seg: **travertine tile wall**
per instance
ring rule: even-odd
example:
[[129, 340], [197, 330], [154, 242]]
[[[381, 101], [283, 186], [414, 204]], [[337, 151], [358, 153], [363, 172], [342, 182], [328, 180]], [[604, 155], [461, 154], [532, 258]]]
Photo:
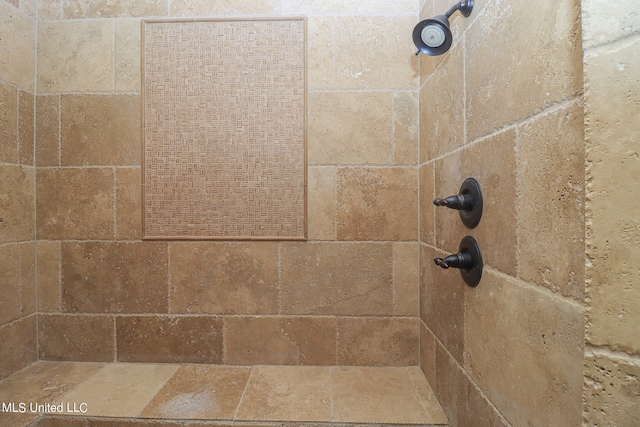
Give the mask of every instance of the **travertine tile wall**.
[[640, 419], [640, 335], [637, 330], [640, 323], [640, 270], [637, 263], [640, 258], [640, 204], [635, 197], [628, 197], [637, 189], [640, 178], [640, 140], [637, 133], [640, 127], [640, 8], [635, 0], [620, 1], [613, 5], [597, 0], [583, 0], [582, 7], [584, 49], [586, 161], [587, 166], [586, 229], [587, 243], [586, 296], [587, 306], [583, 421], [584, 425], [604, 425], [627, 426], [637, 425]]
[[34, 102], [36, 34], [35, 1], [0, 0], [0, 380], [37, 359], [36, 344], [35, 232], [34, 161]]
[[[410, 36], [418, 16], [418, 0], [352, 2], [299, 0], [222, 1], [172, 0], [138, 2], [116, 1], [39, 0], [36, 176], [38, 257], [39, 358], [52, 360], [222, 363], [235, 364], [295, 364], [414, 365], [418, 363], [418, 96], [419, 70]], [[142, 242], [140, 216], [140, 22], [142, 18], [308, 16], [308, 231], [309, 242]]]
[[[580, 4], [579, 0], [541, 1], [534, 5], [524, 0], [476, 0], [472, 15], [465, 19], [457, 12], [452, 19], [454, 46], [443, 57], [421, 57], [420, 120], [421, 367], [433, 386], [453, 426], [575, 426], [581, 423], [584, 346], [584, 201], [584, 120]], [[460, 240], [468, 233], [478, 238], [486, 262], [482, 280], [477, 288], [466, 287], [457, 271], [443, 270], [433, 264], [433, 258], [457, 252]], [[433, 198], [456, 194], [465, 177], [476, 177], [484, 192], [484, 214], [479, 226], [471, 231], [463, 226], [456, 211], [432, 206]], [[440, 0], [421, 1], [422, 19], [445, 12], [452, 2]]]

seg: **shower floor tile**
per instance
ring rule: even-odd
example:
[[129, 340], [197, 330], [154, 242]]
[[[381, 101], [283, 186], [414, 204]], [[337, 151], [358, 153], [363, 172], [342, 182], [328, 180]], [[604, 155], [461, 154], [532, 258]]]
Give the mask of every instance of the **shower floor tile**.
[[[0, 425], [39, 427], [58, 426], [121, 426], [142, 427], [207, 426], [242, 427], [258, 422], [265, 427], [280, 427], [288, 423], [307, 426], [359, 424], [422, 426], [446, 426], [447, 420], [427, 380], [418, 367], [269, 366], [239, 366], [168, 364], [44, 362], [35, 363], [0, 383], [0, 401], [4, 405], [0, 417]], [[47, 406], [44, 411], [31, 412], [30, 403]], [[26, 403], [26, 412], [19, 413], [20, 403]], [[7, 411], [11, 402], [16, 412]]]

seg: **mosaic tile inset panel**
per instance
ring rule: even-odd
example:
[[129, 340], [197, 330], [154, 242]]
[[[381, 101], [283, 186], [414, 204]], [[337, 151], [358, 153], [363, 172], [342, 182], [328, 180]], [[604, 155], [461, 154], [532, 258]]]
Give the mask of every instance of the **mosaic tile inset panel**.
[[143, 23], [143, 112], [144, 118], [143, 209], [144, 239], [304, 239], [306, 234], [306, 153], [305, 21], [301, 19], [279, 20], [182, 21], [178, 22], [154, 21]]

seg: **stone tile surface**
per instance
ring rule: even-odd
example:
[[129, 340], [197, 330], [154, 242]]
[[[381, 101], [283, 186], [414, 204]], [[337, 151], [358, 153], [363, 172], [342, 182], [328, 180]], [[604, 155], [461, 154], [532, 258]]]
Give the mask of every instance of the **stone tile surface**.
[[250, 375], [252, 368], [244, 367], [229, 367], [205, 365], [186, 365], [179, 368], [142, 412], [141, 417], [146, 418], [212, 419], [227, 420], [232, 420]]
[[114, 183], [113, 170], [104, 168], [80, 169], [76, 167], [66, 169], [38, 169], [36, 176], [36, 196], [37, 236], [41, 239], [112, 239], [114, 234]]
[[32, 240], [34, 237], [35, 219], [34, 210], [35, 205], [34, 188], [35, 171], [33, 167], [18, 166], [10, 165], [2, 165], [0, 168], [0, 182], [5, 183], [11, 183], [11, 187], [4, 191], [0, 200], [0, 210], [2, 219], [0, 222], [0, 242], [12, 242]]
[[418, 320], [414, 318], [368, 318], [344, 317], [337, 320], [337, 365], [377, 366], [412, 366], [418, 364], [418, 346], [419, 337]]
[[308, 97], [309, 122], [308, 127], [308, 165], [370, 164], [377, 165], [391, 163], [392, 155], [392, 92], [311, 92]]
[[4, 378], [36, 361], [38, 357], [36, 349], [37, 347], [37, 339], [36, 316], [31, 316], [25, 317], [6, 325], [0, 326], [0, 379]]
[[310, 90], [317, 89], [335, 89], [335, 70], [336, 64], [335, 60], [336, 52], [335, 46], [336, 30], [336, 21], [334, 17], [317, 17], [313, 16], [308, 18], [307, 27], [308, 52], [307, 63], [307, 69], [308, 87]]
[[582, 405], [582, 398], [584, 347], [584, 310], [577, 304], [570, 304], [563, 300], [519, 283], [489, 270], [485, 270], [483, 281], [478, 287], [465, 289], [466, 313], [465, 333], [466, 341], [465, 369], [511, 425], [522, 425], [533, 422], [537, 425], [574, 426], [580, 424], [580, 411], [574, 410]]
[[4, 83], [0, 83], [0, 117], [3, 119], [0, 122], [0, 161], [14, 164], [18, 162], [18, 147], [17, 143], [18, 137], [18, 90], [13, 86]]
[[34, 124], [35, 102], [35, 97], [31, 93], [24, 91], [18, 91], [18, 126], [17, 131], [18, 155], [17, 159], [19, 164], [34, 166]]
[[59, 361], [109, 362], [114, 360], [115, 342], [115, 328], [113, 316], [93, 316], [49, 314], [40, 314], [38, 324], [38, 348], [39, 358], [43, 360]]
[[118, 316], [116, 321], [117, 361], [124, 362], [175, 363], [200, 363], [219, 364], [223, 362], [223, 322], [221, 318], [200, 316], [179, 317], [171, 316]]
[[420, 159], [421, 163], [428, 161], [463, 146], [466, 142], [465, 138], [464, 91], [464, 60], [462, 44], [458, 43], [441, 59], [442, 63], [437, 72], [425, 82], [420, 91]]
[[636, 332], [640, 320], [640, 273], [637, 262], [640, 257], [640, 224], [637, 199], [628, 196], [635, 193], [640, 173], [640, 160], [638, 156], [638, 139], [636, 130], [640, 125], [640, 117], [637, 106], [640, 101], [637, 70], [640, 66], [640, 41], [636, 36], [607, 49], [597, 50], [585, 57], [585, 93], [587, 130], [587, 211], [589, 215], [587, 226], [587, 278], [586, 299], [591, 303], [587, 315], [587, 342], [597, 346], [607, 346], [615, 350], [640, 355], [640, 335]]
[[387, 243], [294, 243], [281, 247], [281, 308], [282, 314], [351, 315], [389, 315], [393, 314], [392, 291], [392, 245]]
[[114, 50], [115, 62], [115, 90], [120, 92], [127, 91], [139, 92], [141, 89], [141, 24], [139, 20], [135, 19], [129, 20], [118, 20], [115, 24], [115, 46]]
[[168, 3], [161, 0], [148, 0], [141, 2], [135, 2], [124, 0], [112, 0], [105, 2], [94, 2], [90, 0], [64, 0], [62, 3], [62, 14], [64, 19], [101, 18], [106, 18], [138, 16], [167, 16], [168, 12]]
[[98, 363], [83, 363], [38, 361], [0, 384], [0, 402], [51, 402], [55, 401], [97, 373], [105, 365]]
[[40, 23], [38, 30], [38, 67], [37, 86], [39, 91], [43, 93], [78, 92], [106, 92], [114, 89], [113, 73], [114, 55], [113, 45], [114, 35], [113, 24], [110, 20], [72, 20]]
[[61, 397], [61, 401], [68, 402], [87, 402], [87, 409], [86, 416], [102, 416], [137, 417], [147, 405], [160, 390], [165, 383], [178, 369], [178, 365], [156, 364], [120, 364], [108, 364], [102, 368], [91, 377]]
[[419, 316], [419, 244], [416, 242], [398, 242], [393, 244], [393, 281], [394, 315], [401, 316]]
[[21, 314], [20, 305], [20, 274], [19, 265], [20, 257], [18, 244], [0, 246], [0, 325], [8, 323], [19, 318]]
[[583, 425], [600, 425], [633, 426], [640, 418], [640, 406], [638, 402], [640, 395], [640, 360], [622, 355], [598, 353], [587, 351], [585, 355], [585, 380], [583, 414]]
[[120, 168], [116, 169], [116, 204], [115, 208], [116, 224], [116, 239], [126, 240], [131, 239], [137, 240], [142, 238], [142, 229], [141, 172], [140, 168], [137, 167], [133, 168]]
[[245, 365], [270, 364], [279, 365], [333, 365], [336, 361], [336, 319], [328, 317], [299, 317], [288, 316], [284, 317], [230, 317], [225, 320], [226, 329], [225, 334], [225, 363]]
[[[434, 404], [429, 405], [421, 398], [419, 386], [425, 387], [425, 383], [413, 384], [406, 368], [387, 368], [383, 370], [367, 367], [334, 367], [331, 371], [331, 383], [333, 403], [333, 416], [336, 422], [359, 423], [387, 423], [430, 424], [436, 422], [429, 409]], [[439, 424], [447, 422], [443, 413], [438, 413]]]
[[465, 311], [464, 294], [466, 285], [457, 271], [443, 270], [434, 263], [433, 258], [448, 255], [422, 244], [421, 249], [421, 277], [420, 307], [421, 319], [439, 340], [446, 346], [448, 350], [460, 363], [463, 359], [464, 343]]
[[591, 1], [581, 2], [583, 42], [585, 49], [611, 42], [640, 31], [640, 15], [632, 12], [637, 5], [633, 0], [623, 0], [611, 3], [606, 0], [589, 0]]
[[478, 241], [482, 251], [484, 262], [511, 275], [516, 275], [516, 157], [515, 153], [516, 135], [515, 130], [509, 130], [489, 137], [435, 162], [435, 189], [436, 197], [446, 197], [458, 193], [461, 185], [467, 177], [473, 177], [479, 182], [483, 195], [483, 216], [477, 227], [471, 230], [463, 226], [458, 212], [444, 207], [436, 207], [435, 212], [437, 246], [452, 253], [458, 252], [459, 244], [465, 235], [472, 235]]
[[417, 165], [418, 161], [419, 123], [419, 99], [417, 91], [405, 91], [401, 92], [395, 92], [393, 100], [394, 106], [393, 110], [394, 118], [393, 126], [394, 164], [399, 165]]
[[516, 198], [518, 245], [518, 273], [524, 280], [531, 281], [581, 301], [584, 296], [584, 201], [584, 164], [583, 105], [575, 103], [520, 127], [517, 146], [517, 174], [518, 178]]
[[235, 421], [254, 421], [267, 419], [274, 421], [319, 421], [330, 422], [332, 418], [331, 413], [330, 375], [328, 367], [289, 367], [255, 366], [235, 416]]
[[308, 207], [307, 211], [308, 231], [308, 236], [309, 240], [335, 240], [336, 236], [336, 221], [335, 217], [336, 209], [336, 168], [332, 167], [310, 167], [308, 170]]
[[434, 167], [435, 163], [431, 162], [421, 166], [419, 172], [419, 193], [420, 235], [420, 242], [435, 245], [436, 236], [435, 225], [435, 207], [432, 202], [437, 197], [435, 193], [435, 172]]
[[44, 95], [38, 94], [36, 98], [36, 107], [37, 111], [36, 118], [36, 166], [60, 166], [60, 95]]
[[438, 342], [436, 352], [436, 359], [438, 374], [436, 386], [438, 398], [449, 420], [449, 425], [464, 427], [488, 426], [503, 427], [510, 427], [510, 425], [499, 413], [491, 403], [487, 401], [480, 390], [463, 371], [455, 360], [449, 356], [445, 349]]
[[243, 15], [269, 15], [277, 13], [279, 6], [279, 0], [256, 0], [252, 1], [246, 0], [240, 0], [231, 2], [222, 0], [176, 0], [171, 2], [170, 16], [190, 16], [213, 15], [232, 15], [236, 14]]
[[38, 308], [39, 313], [50, 312], [61, 312], [61, 243], [56, 241], [38, 241], [36, 248], [37, 270]]
[[[466, 90], [467, 140], [473, 140], [505, 125], [530, 116], [537, 111], [556, 102], [574, 97], [582, 91], [582, 61], [580, 11], [580, 2], [576, 0], [565, 0], [541, 3], [534, 14], [530, 13], [530, 2], [523, 0], [509, 2], [508, 9], [500, 2], [488, 2], [482, 19], [476, 19], [466, 32], [466, 68], [473, 71], [466, 74]], [[486, 41], [491, 39], [491, 49], [487, 48]], [[536, 35], [536, 41], [532, 43], [531, 33]]]
[[19, 243], [19, 255], [20, 299], [20, 313], [22, 317], [36, 313], [36, 255], [35, 251], [36, 245], [35, 241]]
[[36, 23], [29, 15], [15, 8], [6, 2], [0, 2], [0, 38], [2, 45], [3, 58], [0, 62], [0, 73], [3, 77], [3, 81], [14, 84], [24, 89], [34, 91], [36, 31]]
[[168, 313], [168, 265], [168, 257], [167, 244], [163, 242], [62, 242], [62, 299], [64, 311], [82, 313]]
[[[415, 22], [415, 18], [411, 16], [351, 16], [337, 18], [336, 68], [337, 87], [343, 89], [417, 89], [418, 81], [418, 59], [415, 55], [414, 47], [411, 36]], [[386, 33], [389, 37], [381, 37]]]
[[365, 3], [354, 3], [337, 0], [282, 0], [281, 5], [281, 14], [323, 15], [376, 15], [385, 15], [393, 13], [393, 2], [374, 1]]
[[337, 236], [339, 240], [417, 240], [418, 236], [416, 219], [418, 215], [418, 178], [416, 168], [339, 168], [337, 179]]
[[278, 243], [272, 242], [242, 243], [210, 242], [179, 242], [171, 244], [171, 264], [170, 268], [171, 292], [171, 313], [231, 314], [278, 314]]
[[427, 328], [422, 318], [420, 321], [420, 361], [419, 366], [430, 384], [435, 387], [437, 374], [436, 367], [436, 339], [432, 332]]
[[140, 96], [127, 94], [95, 95], [61, 95], [61, 162], [62, 166], [131, 165], [139, 165], [141, 153], [141, 105]]

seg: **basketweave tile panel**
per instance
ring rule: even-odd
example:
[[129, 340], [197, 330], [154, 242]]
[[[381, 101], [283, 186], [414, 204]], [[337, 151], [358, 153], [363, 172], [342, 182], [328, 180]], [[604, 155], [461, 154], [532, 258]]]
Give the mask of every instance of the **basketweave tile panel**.
[[306, 75], [305, 19], [276, 20], [143, 21], [143, 112], [144, 116], [143, 207], [144, 239], [281, 239], [301, 240], [306, 238]]

